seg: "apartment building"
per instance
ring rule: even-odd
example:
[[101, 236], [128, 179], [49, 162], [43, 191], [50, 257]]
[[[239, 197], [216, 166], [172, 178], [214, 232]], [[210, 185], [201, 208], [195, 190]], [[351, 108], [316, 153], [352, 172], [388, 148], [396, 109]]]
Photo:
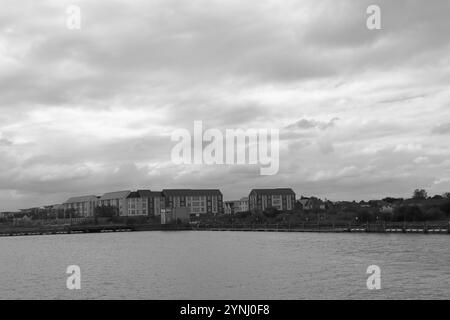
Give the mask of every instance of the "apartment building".
[[127, 197], [127, 216], [149, 216], [149, 212], [150, 190], [138, 190], [130, 193]]
[[136, 190], [138, 191], [132, 192], [127, 196], [128, 216], [160, 216], [162, 211], [165, 207], [164, 198], [162, 192], [153, 192], [150, 190]]
[[278, 188], [274, 189], [254, 189], [250, 192], [249, 199], [249, 210], [253, 212], [253, 211], [260, 210], [264, 211], [268, 208], [274, 208], [278, 210], [287, 211], [293, 210], [295, 205], [295, 195], [294, 191], [290, 188]]
[[194, 214], [198, 216], [204, 214], [219, 214], [223, 213], [223, 199], [221, 191], [217, 189], [164, 189], [162, 193], [164, 197], [166, 209], [171, 209], [179, 207], [188, 207], [190, 214]]
[[116, 207], [119, 216], [127, 216], [128, 214], [128, 206], [127, 197], [130, 195], [131, 191], [127, 190], [125, 191], [121, 191], [106, 193], [98, 199], [97, 204], [99, 206], [107, 206]]
[[89, 195], [85, 196], [73, 197], [70, 198], [62, 204], [64, 211], [73, 210], [76, 216], [81, 217], [93, 217], [95, 213], [95, 209], [97, 202], [98, 197], [94, 195]]
[[161, 216], [161, 212], [165, 211], [165, 199], [162, 191], [152, 191], [150, 192], [151, 196], [150, 198], [149, 209], [150, 215], [157, 216]]

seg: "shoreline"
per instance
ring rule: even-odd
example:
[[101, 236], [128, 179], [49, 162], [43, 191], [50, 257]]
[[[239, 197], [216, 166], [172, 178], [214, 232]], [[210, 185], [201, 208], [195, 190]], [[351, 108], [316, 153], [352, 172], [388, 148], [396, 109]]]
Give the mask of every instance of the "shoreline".
[[0, 237], [43, 235], [72, 234], [93, 233], [128, 232], [145, 231], [210, 231], [257, 232], [302, 232], [325, 233], [381, 233], [388, 234], [392, 233], [401, 234], [433, 234], [450, 235], [449, 223], [430, 224], [420, 223], [405, 225], [396, 224], [386, 225], [373, 225], [369, 224], [354, 226], [344, 226], [324, 225], [304, 226], [252, 225], [227, 226], [211, 225], [198, 226], [184, 225], [157, 225], [153, 224], [147, 225], [127, 225], [123, 224], [117, 225], [80, 225], [49, 227], [15, 227], [4, 229], [0, 229]]

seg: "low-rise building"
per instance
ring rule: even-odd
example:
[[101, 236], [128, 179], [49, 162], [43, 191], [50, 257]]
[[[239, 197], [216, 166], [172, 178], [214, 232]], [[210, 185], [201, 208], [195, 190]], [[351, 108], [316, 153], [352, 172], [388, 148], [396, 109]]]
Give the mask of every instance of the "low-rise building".
[[238, 212], [248, 212], [249, 210], [249, 199], [248, 197], [244, 197], [239, 200], [239, 207]]
[[253, 212], [257, 210], [263, 211], [269, 208], [273, 208], [282, 211], [290, 211], [294, 209], [295, 203], [295, 192], [290, 188], [278, 188], [274, 189], [254, 189], [250, 192], [249, 199], [249, 210]]
[[237, 200], [233, 200], [231, 201], [225, 201], [224, 204], [224, 214], [234, 214], [237, 212], [239, 205], [239, 201]]
[[85, 196], [82, 196], [69, 198], [67, 201], [62, 204], [64, 212], [71, 210], [73, 210], [76, 216], [81, 217], [93, 217], [95, 213], [95, 209], [97, 202], [98, 197], [94, 195], [89, 195]]
[[233, 214], [241, 212], [248, 212], [249, 210], [249, 204], [248, 197], [244, 197], [239, 200], [225, 201], [224, 204], [224, 214]]
[[326, 210], [326, 204], [327, 203], [322, 200], [315, 197], [301, 197], [297, 202], [304, 211], [321, 211]]

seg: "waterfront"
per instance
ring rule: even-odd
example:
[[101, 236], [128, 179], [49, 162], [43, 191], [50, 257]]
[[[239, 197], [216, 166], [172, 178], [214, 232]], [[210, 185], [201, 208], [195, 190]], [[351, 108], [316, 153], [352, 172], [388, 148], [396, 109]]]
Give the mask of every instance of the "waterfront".
[[[3, 299], [253, 299], [449, 299], [450, 291], [448, 237], [440, 235], [354, 233], [296, 233], [181, 231], [153, 231], [145, 232], [26, 236], [0, 238], [0, 292]], [[82, 290], [67, 290], [66, 285], [66, 269], [68, 265], [80, 265], [82, 278]], [[366, 286], [367, 275], [366, 270], [369, 265], [377, 265], [381, 268], [382, 290], [368, 290]]]

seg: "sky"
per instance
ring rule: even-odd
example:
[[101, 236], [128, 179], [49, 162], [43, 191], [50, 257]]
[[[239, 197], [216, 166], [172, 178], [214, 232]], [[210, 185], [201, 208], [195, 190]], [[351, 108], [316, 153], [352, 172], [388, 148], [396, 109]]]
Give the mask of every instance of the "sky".
[[[432, 195], [450, 191], [450, 1], [399, 0], [393, 1], [328, 0], [238, 1], [234, 0], [68, 1], [3, 0], [0, 12], [0, 211], [60, 203], [73, 196], [121, 190], [177, 188], [220, 188], [226, 201], [247, 196], [251, 188], [292, 187], [299, 197], [312, 195], [333, 200], [364, 200], [393, 196], [409, 197], [415, 188], [424, 188]], [[176, 165], [171, 159], [171, 134], [178, 129], [193, 130], [195, 120], [201, 120], [206, 128], [228, 129], [275, 128], [280, 131], [280, 166], [277, 175], [263, 176], [256, 165]], [[373, 3], [381, 8], [381, 30], [368, 30], [366, 8]], [[81, 29], [68, 29], [66, 8], [76, 4], [81, 10]]]

